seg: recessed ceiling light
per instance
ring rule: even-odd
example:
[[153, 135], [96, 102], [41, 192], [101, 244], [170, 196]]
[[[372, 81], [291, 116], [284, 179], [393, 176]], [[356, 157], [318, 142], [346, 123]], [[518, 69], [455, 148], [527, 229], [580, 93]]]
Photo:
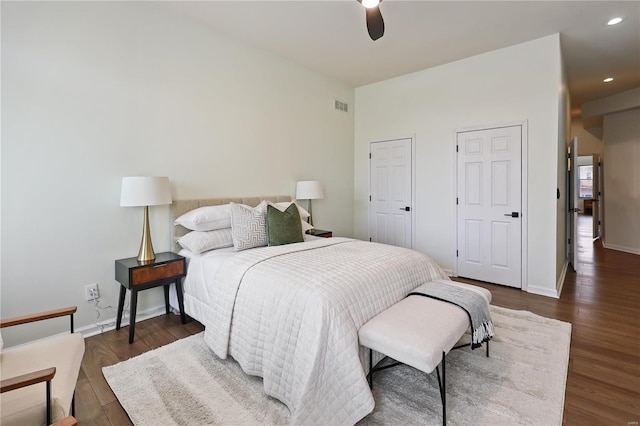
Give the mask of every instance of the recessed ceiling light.
[[606, 83], [613, 81], [615, 79], [611, 77], [607, 77], [609, 78], [606, 78], [602, 81]]
[[623, 18], [621, 17], [616, 17], [611, 19], [606, 23], [610, 26], [618, 24], [623, 21]]

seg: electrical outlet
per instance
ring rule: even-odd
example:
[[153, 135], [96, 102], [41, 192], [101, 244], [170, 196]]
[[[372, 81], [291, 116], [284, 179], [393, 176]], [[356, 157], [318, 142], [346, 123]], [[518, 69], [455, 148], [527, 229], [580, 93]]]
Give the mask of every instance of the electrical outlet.
[[85, 286], [85, 297], [87, 301], [92, 301], [98, 298], [99, 297], [98, 284], [94, 283], [89, 285]]

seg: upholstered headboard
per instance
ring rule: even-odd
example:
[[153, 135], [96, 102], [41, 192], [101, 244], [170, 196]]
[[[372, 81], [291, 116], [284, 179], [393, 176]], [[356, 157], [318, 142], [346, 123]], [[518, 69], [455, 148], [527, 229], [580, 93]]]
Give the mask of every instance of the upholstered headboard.
[[181, 247], [175, 242], [178, 238], [190, 231], [179, 225], [174, 225], [174, 220], [187, 212], [200, 207], [227, 204], [231, 202], [248, 205], [254, 207], [258, 205], [261, 201], [265, 200], [273, 202], [284, 202], [291, 201], [291, 197], [287, 195], [279, 195], [275, 196], [244, 197], [230, 198], [215, 198], [203, 199], [181, 200], [174, 200], [171, 206], [171, 250], [177, 253]]

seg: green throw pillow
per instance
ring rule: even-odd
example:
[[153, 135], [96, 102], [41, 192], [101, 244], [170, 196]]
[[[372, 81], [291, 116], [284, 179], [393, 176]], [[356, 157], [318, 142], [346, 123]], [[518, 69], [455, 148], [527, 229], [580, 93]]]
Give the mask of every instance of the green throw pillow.
[[302, 232], [301, 220], [297, 206], [292, 203], [283, 213], [272, 205], [267, 205], [267, 223], [268, 245], [271, 246], [281, 245], [305, 241], [304, 240]]

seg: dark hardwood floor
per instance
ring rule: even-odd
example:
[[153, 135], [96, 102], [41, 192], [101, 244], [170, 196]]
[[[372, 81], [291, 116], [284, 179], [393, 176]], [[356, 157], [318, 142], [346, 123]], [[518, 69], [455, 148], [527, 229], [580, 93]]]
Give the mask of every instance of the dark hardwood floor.
[[593, 241], [591, 216], [580, 216], [578, 223], [578, 270], [567, 272], [560, 300], [529, 294], [516, 289], [464, 280], [491, 289], [493, 297], [492, 304], [513, 309], [527, 310], [543, 316], [572, 323], [572, 334], [565, 400], [563, 423], [569, 425], [639, 425], [640, 420], [640, 256], [617, 251], [604, 249], [600, 241]]
[[[513, 309], [527, 310], [548, 317], [572, 323], [572, 337], [565, 400], [564, 425], [637, 425], [640, 420], [640, 256], [604, 249], [599, 241], [593, 242], [591, 236], [591, 221], [589, 216], [581, 216], [579, 222], [579, 253], [578, 272], [568, 271], [560, 299], [534, 295], [516, 289], [468, 280], [464, 280], [490, 289], [493, 295], [493, 304]], [[203, 326], [194, 320], [183, 326], [178, 316], [168, 315], [137, 323], [134, 344], [128, 345], [128, 327], [86, 339], [86, 350], [76, 392], [76, 415], [80, 424], [103, 425], [127, 425], [131, 423], [104, 379], [100, 368], [119, 362], [203, 330]]]

